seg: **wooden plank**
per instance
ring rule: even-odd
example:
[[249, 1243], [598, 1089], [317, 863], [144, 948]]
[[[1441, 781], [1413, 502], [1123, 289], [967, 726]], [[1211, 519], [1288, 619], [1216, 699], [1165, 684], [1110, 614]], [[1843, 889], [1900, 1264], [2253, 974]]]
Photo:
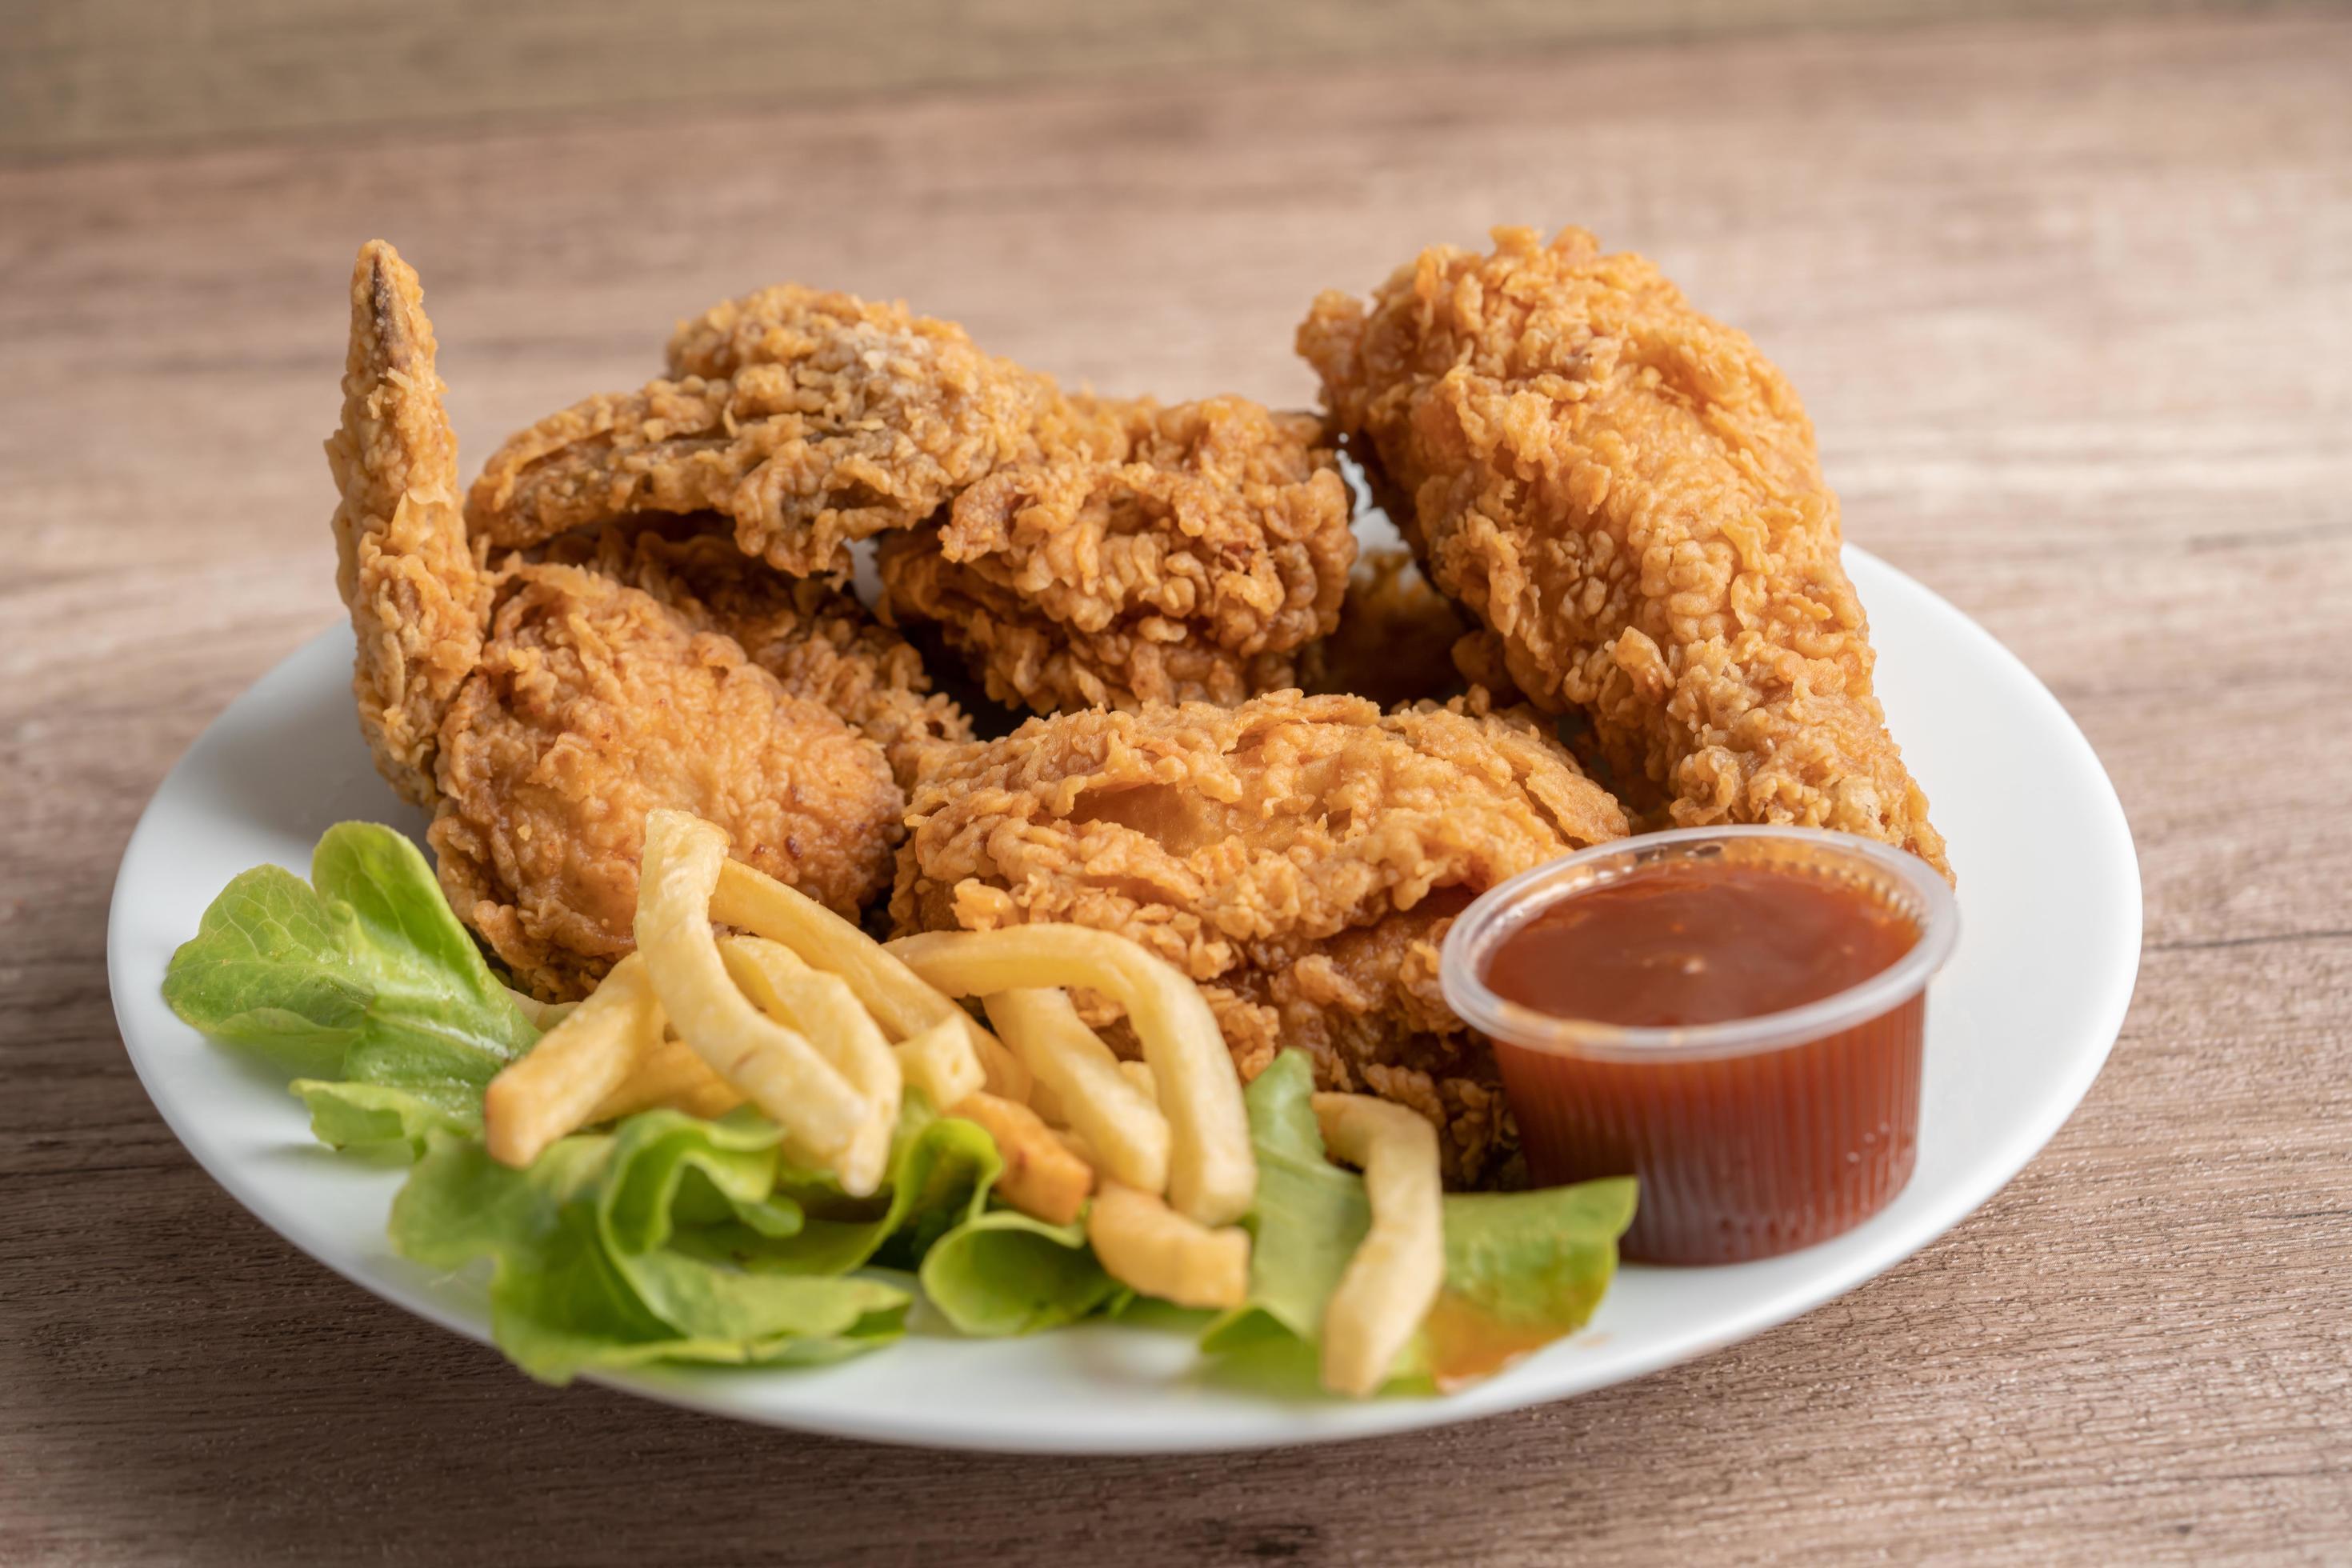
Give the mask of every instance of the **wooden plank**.
[[[2352, 616], [2352, 20], [2286, 16], [1735, 38], [1580, 57], [1357, 66], [395, 138], [385, 136], [0, 169], [0, 1560], [13, 1562], [813, 1560], [1555, 1562], [1559, 1560], [2326, 1561], [2352, 1536], [2352, 1331], [2342, 1279], [2352, 1225], [2352, 920], [2340, 651]], [[2058, 1142], [1988, 1208], [1889, 1277], [1742, 1348], [1559, 1406], [1423, 1436], [1246, 1458], [1045, 1463], [875, 1449], [740, 1428], [587, 1388], [549, 1393], [308, 1263], [212, 1187], [149, 1110], [115, 1038], [100, 958], [110, 876], [134, 816], [172, 760], [234, 693], [334, 615], [320, 441], [332, 420], [351, 249], [381, 230], [423, 268], [468, 451], [562, 400], [646, 375], [669, 320], [722, 294], [787, 275], [912, 298], [1003, 352], [1108, 388], [1307, 398], [1289, 331], [1317, 289], [1367, 286], [1418, 245], [1508, 219], [1580, 222], [1657, 257], [1705, 305], [1754, 331], [1805, 390], [1853, 534], [1976, 615], [2050, 682], [2101, 751], [2134, 823], [2147, 890], [2147, 962], [2116, 1058]]]
[[[320, 127], [404, 126], [619, 111], [648, 120], [723, 105], [788, 105], [899, 96], [939, 87], [1002, 87], [1116, 76], [1139, 79], [1187, 68], [1433, 58], [1804, 26], [1881, 26], [1951, 18], [1950, 0], [1582, 0], [1573, 6], [1479, 0], [1433, 5], [1397, 0], [1298, 0], [1275, 7], [1240, 0], [1134, 0], [1112, 8], [1084, 0], [1003, 0], [982, 8], [937, 0], [674, 0], [650, 6], [626, 0], [482, 5], [467, 0], [423, 0], [400, 7], [362, 6], [347, 0], [269, 0], [236, 5], [186, 5], [166, 0], [29, 0], [0, 12], [0, 153], [151, 145]], [[2001, 0], [1975, 13], [2062, 16], [2249, 7], [2254, 0]]]

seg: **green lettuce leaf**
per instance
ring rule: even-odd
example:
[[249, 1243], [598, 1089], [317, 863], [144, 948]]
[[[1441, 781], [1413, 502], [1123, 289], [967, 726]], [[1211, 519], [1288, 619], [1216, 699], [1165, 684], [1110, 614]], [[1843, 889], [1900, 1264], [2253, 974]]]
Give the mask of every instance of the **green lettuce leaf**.
[[779, 1171], [778, 1190], [802, 1206], [807, 1217], [799, 1234], [772, 1249], [772, 1266], [821, 1274], [842, 1273], [874, 1261], [912, 1271], [937, 1239], [981, 1214], [1003, 1164], [995, 1144], [984, 1130], [971, 1121], [939, 1116], [921, 1094], [910, 1091], [904, 1096], [885, 1189], [876, 1198], [850, 1199], [829, 1177], [785, 1168]]
[[[1393, 1371], [1392, 1382], [1449, 1384], [1485, 1374], [1587, 1322], [1614, 1274], [1617, 1238], [1631, 1222], [1636, 1193], [1631, 1177], [1522, 1193], [1449, 1195], [1444, 1201], [1445, 1280], [1439, 1300]], [[1246, 1097], [1260, 1173], [1257, 1195], [1244, 1222], [1255, 1234], [1249, 1300], [1209, 1325], [1202, 1339], [1203, 1350], [1221, 1356], [1264, 1351], [1279, 1340], [1315, 1346], [1325, 1305], [1370, 1222], [1361, 1177], [1328, 1162], [1313, 1112], [1311, 1066], [1303, 1053], [1285, 1052], [1251, 1084]]]
[[1286, 1050], [1252, 1082], [1244, 1096], [1258, 1166], [1258, 1189], [1244, 1223], [1254, 1234], [1248, 1303], [1212, 1323], [1202, 1345], [1213, 1353], [1234, 1350], [1270, 1333], [1285, 1334], [1313, 1344], [1318, 1337], [1323, 1307], [1370, 1226], [1370, 1207], [1361, 1178], [1328, 1162], [1311, 1105], [1312, 1067], [1305, 1054]]
[[803, 1365], [842, 1359], [900, 1337], [911, 1294], [883, 1279], [852, 1274], [887, 1244], [910, 1250], [977, 1219], [1000, 1167], [993, 1144], [977, 1125], [935, 1115], [919, 1096], [909, 1096], [892, 1155], [889, 1189], [869, 1200], [846, 1200], [831, 1182], [795, 1170], [781, 1157], [777, 1127], [748, 1109], [710, 1122], [669, 1110], [643, 1111], [607, 1132], [562, 1139], [524, 1172], [492, 1163], [478, 1140], [436, 1131], [394, 1205], [390, 1234], [398, 1251], [426, 1267], [455, 1269], [478, 1258], [492, 1259], [492, 1334], [503, 1352], [532, 1376], [561, 1384], [584, 1369], [621, 1367], [656, 1361]]
[[338, 1150], [366, 1153], [397, 1154], [411, 1160], [422, 1154], [428, 1133], [437, 1131], [468, 1132], [478, 1127], [479, 1119], [458, 1116], [409, 1091], [365, 1082], [296, 1079], [289, 1086], [310, 1111], [312, 1134], [321, 1142]]
[[[329, 829], [315, 848], [310, 884], [277, 867], [262, 866], [236, 878], [203, 915], [197, 935], [174, 952], [163, 984], [163, 997], [179, 1017], [208, 1036], [252, 1048], [306, 1081], [303, 1091], [321, 1136], [337, 1144], [420, 1142], [429, 1127], [478, 1128], [481, 1090], [504, 1064], [527, 1051], [539, 1036], [452, 913], [423, 857], [403, 835], [379, 825], [344, 822]], [[350, 1091], [350, 1085], [395, 1092], [373, 1096]]]
[[1101, 1268], [1087, 1245], [1083, 1223], [1055, 1226], [1012, 1209], [999, 1209], [974, 1215], [939, 1239], [923, 1258], [919, 1277], [926, 1296], [961, 1333], [974, 1336], [1011, 1336], [1058, 1327], [1115, 1306], [1127, 1292]]
[[1632, 1222], [1636, 1201], [1635, 1180], [1629, 1176], [1518, 1193], [1455, 1194], [1444, 1200], [1445, 1286], [1423, 1324], [1419, 1365], [1444, 1385], [1474, 1379], [1585, 1325], [1598, 1306], [1616, 1269], [1616, 1242]]

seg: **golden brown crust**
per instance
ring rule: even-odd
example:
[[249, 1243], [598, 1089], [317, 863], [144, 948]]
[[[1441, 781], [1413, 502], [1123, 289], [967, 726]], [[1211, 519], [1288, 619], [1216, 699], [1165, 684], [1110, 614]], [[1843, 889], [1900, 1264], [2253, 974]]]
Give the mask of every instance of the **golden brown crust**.
[[1415, 908], [1285, 952], [1272, 962], [1233, 973], [1207, 990], [1231, 1050], [1250, 1077], [1285, 1049], [1303, 1049], [1313, 1061], [1318, 1088], [1378, 1095], [1417, 1110], [1441, 1130], [1444, 1178], [1453, 1186], [1490, 1186], [1517, 1146], [1517, 1136], [1490, 1048], [1445, 1006], [1439, 982], [1439, 956], [1446, 933], [1471, 894], [1456, 888], [1435, 892]]
[[325, 448], [341, 498], [333, 519], [340, 591], [351, 615], [357, 643], [352, 688], [362, 726], [380, 772], [403, 797], [421, 806], [433, 805], [435, 750], [441, 720], [478, 656], [488, 593], [458, 520], [455, 440], [442, 406], [434, 335], [415, 274], [389, 244], [376, 239], [361, 247], [352, 277], [351, 329], [341, 426]]
[[854, 597], [819, 579], [785, 577], [738, 550], [720, 518], [686, 518], [635, 525], [617, 524], [562, 536], [533, 554], [534, 559], [579, 565], [652, 595], [696, 629], [725, 632], [790, 695], [815, 701], [882, 746], [901, 785], [909, 785], [942, 752], [971, 740], [971, 723], [951, 700], [934, 691], [919, 653], [896, 633], [877, 623]]
[[845, 570], [848, 542], [921, 522], [973, 479], [1036, 450], [1038, 427], [1059, 419], [1052, 381], [978, 351], [960, 327], [888, 305], [786, 285], [729, 302], [680, 327], [670, 353], [680, 373], [634, 394], [593, 396], [511, 437], [490, 460], [467, 499], [467, 520], [477, 534], [503, 548], [527, 547], [574, 528], [635, 513], [716, 510], [732, 519], [741, 549], [798, 576]]
[[693, 616], [594, 571], [546, 563], [518, 567], [507, 579], [480, 668], [455, 704], [443, 733], [439, 781], [444, 801], [430, 835], [450, 901], [532, 993], [553, 998], [578, 994], [630, 950], [646, 813], [659, 806], [689, 810], [730, 832], [732, 855], [849, 915], [887, 881], [902, 797], [880, 750], [817, 703], [790, 694], [730, 637], [695, 627]]
[[[693, 810], [730, 830], [734, 854], [850, 912], [887, 883], [905, 800], [882, 749], [822, 704], [839, 706], [913, 761], [954, 738], [961, 717], [923, 697], [895, 638], [845, 611], [818, 586], [753, 582], [730, 542], [609, 536], [559, 542], [539, 561], [509, 561], [493, 576], [470, 550], [456, 499], [455, 457], [415, 276], [379, 241], [362, 248], [354, 279], [343, 426], [327, 447], [343, 499], [336, 517], [341, 584], [360, 639], [354, 693], [381, 770], [404, 795], [436, 809], [431, 836], [452, 904], [531, 990], [554, 998], [577, 994], [629, 948], [644, 813], [659, 805]], [[751, 636], [762, 655], [754, 662], [730, 632]]]
[[998, 701], [1039, 710], [1201, 700], [1226, 704], [1296, 683], [1296, 651], [1335, 626], [1355, 549], [1348, 492], [1318, 419], [1274, 413], [1243, 398], [1223, 397], [1175, 405], [1087, 402], [1124, 427], [1118, 453], [1104, 458], [1099, 437], [1086, 450], [1054, 450], [989, 474], [959, 495], [945, 523], [887, 541], [879, 559], [888, 616], [936, 622]]
[[1444, 1107], [1454, 1174], [1466, 1180], [1499, 1152], [1491, 1097], [1492, 1068], [1482, 1043], [1443, 1009], [1433, 988], [1433, 920], [1475, 892], [1577, 846], [1622, 835], [1623, 814], [1529, 718], [1431, 703], [1385, 715], [1367, 699], [1283, 692], [1223, 709], [1202, 702], [1129, 712], [1087, 710], [1028, 722], [1008, 738], [978, 745], [914, 790], [891, 910], [899, 930], [985, 929], [1030, 921], [1069, 921], [1129, 935], [1202, 983], [1243, 1071], [1255, 1074], [1284, 1042], [1309, 1048], [1327, 1088], [1431, 1085], [1429, 1104]]
[[1320, 373], [1336, 422], [1369, 440], [1391, 483], [1412, 499], [1413, 536], [1436, 585], [1465, 605], [1493, 634], [1464, 648], [1472, 663], [1498, 659], [1512, 683], [1546, 710], [1587, 712], [1612, 773], [1664, 793], [1673, 823], [1770, 822], [1831, 826], [1906, 847], [1945, 869], [1943, 844], [1884, 723], [1862, 608], [1841, 566], [1836, 500], [1821, 477], [1811, 426], [1792, 389], [1747, 337], [1701, 315], [1642, 257], [1601, 255], [1591, 236], [1570, 228], [1546, 246], [1530, 229], [1496, 229], [1490, 256], [1436, 247], [1389, 279], [1370, 303], [1326, 293], [1299, 331], [1299, 348]]

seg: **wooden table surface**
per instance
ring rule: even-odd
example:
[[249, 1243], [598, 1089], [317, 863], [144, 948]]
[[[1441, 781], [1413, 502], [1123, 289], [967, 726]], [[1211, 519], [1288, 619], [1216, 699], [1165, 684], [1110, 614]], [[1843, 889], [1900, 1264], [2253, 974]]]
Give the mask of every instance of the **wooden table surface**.
[[[1893, 1556], [1997, 1561], [2352, 1560], [2352, 17], [2302, 14], [1940, 27], [1072, 83], [766, 110], [647, 111], [431, 135], [351, 129], [189, 153], [140, 153], [0, 164], [0, 1561], [20, 1562], [1495, 1561]], [[1052, 1462], [894, 1451], [740, 1426], [584, 1386], [556, 1393], [327, 1273], [240, 1210], [189, 1161], [140, 1092], [110, 1018], [101, 943], [111, 874], [135, 816], [173, 759], [238, 690], [336, 616], [320, 440], [333, 421], [351, 251], [382, 232], [423, 270], [467, 450], [579, 394], [641, 380], [675, 317], [755, 283], [793, 277], [908, 298], [1003, 353], [1108, 389], [1308, 398], [1290, 331], [1319, 288], [1368, 286], [1418, 247], [1503, 222], [1579, 223], [1654, 256], [1705, 307], [1750, 330], [1805, 391], [1853, 537], [1944, 594], [2018, 652], [2068, 707], [2111, 770], [2138, 841], [2147, 889], [2145, 967], [2116, 1055], [2077, 1116], [2007, 1192], [1916, 1259], [1790, 1325], [1692, 1364], [1558, 1405], [1425, 1436], [1252, 1457]]]

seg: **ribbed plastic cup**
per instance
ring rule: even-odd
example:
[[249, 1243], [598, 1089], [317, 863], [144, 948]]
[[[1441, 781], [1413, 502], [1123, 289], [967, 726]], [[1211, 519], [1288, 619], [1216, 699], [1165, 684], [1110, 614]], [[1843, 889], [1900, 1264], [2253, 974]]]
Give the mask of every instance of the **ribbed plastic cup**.
[[[1715, 1264], [1769, 1257], [1825, 1240], [1875, 1215], [1907, 1184], [1916, 1159], [1927, 983], [1948, 958], [1958, 936], [1958, 910], [1949, 886], [1916, 857], [1868, 839], [1804, 827], [1738, 826], [1679, 830], [1601, 844], [1516, 877], [1482, 895], [1455, 921], [1442, 950], [1441, 984], [1454, 1012], [1490, 1037], [1533, 1178], [1543, 1186], [1630, 1173], [1638, 1178], [1637, 1213], [1620, 1247], [1626, 1258], [1652, 1263]], [[1797, 1008], [1746, 1019], [1683, 1027], [1633, 1027], [1553, 1016], [1499, 996], [1485, 982], [1490, 956], [1513, 931], [1558, 900], [1663, 864], [1710, 858], [1843, 880], [1911, 920], [1919, 935], [1892, 965], [1848, 989]]]

